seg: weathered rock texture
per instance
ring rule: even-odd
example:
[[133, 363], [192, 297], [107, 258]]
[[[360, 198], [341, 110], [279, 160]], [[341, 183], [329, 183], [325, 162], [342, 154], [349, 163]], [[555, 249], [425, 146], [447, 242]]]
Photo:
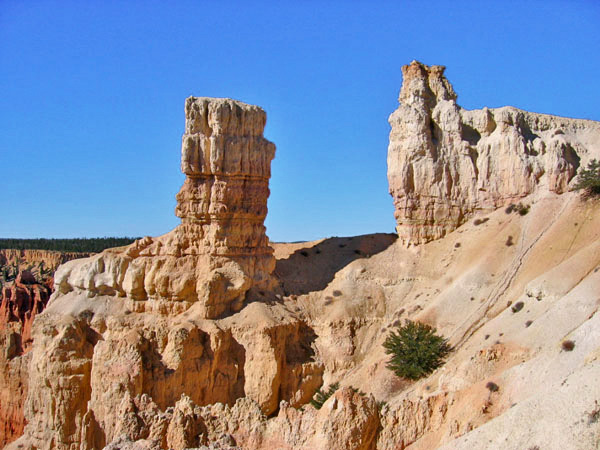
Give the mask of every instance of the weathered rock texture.
[[[117, 439], [146, 440], [179, 448], [198, 441], [201, 429], [174, 408], [182, 396], [199, 406], [221, 403], [232, 406], [242, 396], [254, 402], [263, 415], [274, 415], [282, 399], [294, 407], [308, 403], [322, 382], [323, 365], [314, 361], [314, 331], [300, 318], [278, 303], [277, 286], [271, 274], [276, 263], [264, 231], [270, 164], [275, 146], [262, 137], [266, 116], [260, 108], [227, 99], [189, 98], [186, 102], [186, 132], [183, 137], [182, 169], [188, 178], [177, 196], [177, 212], [183, 224], [160, 238], [145, 238], [125, 247], [107, 250], [89, 258], [64, 264], [55, 274], [55, 291], [47, 309], [35, 320], [25, 415], [29, 423], [18, 445], [40, 449], [100, 449]], [[254, 300], [242, 308], [245, 299]]]
[[38, 283], [30, 272], [25, 271], [20, 273], [14, 281], [3, 287], [0, 293], [0, 447], [21, 435], [25, 423], [23, 413], [23, 408], [27, 390], [29, 357], [26, 353], [30, 350], [32, 344], [31, 333], [31, 328], [34, 318], [46, 307], [52, 289], [46, 284]]
[[46, 283], [39, 283], [31, 272], [24, 271], [19, 274], [14, 282], [2, 288], [0, 299], [0, 333], [8, 333], [13, 338], [6, 338], [10, 345], [4, 350], [8, 359], [21, 354], [31, 349], [31, 327], [34, 319], [46, 306], [50, 297], [52, 280], [48, 279]]
[[277, 416], [271, 419], [267, 418], [256, 403], [246, 398], [240, 399], [232, 406], [218, 404], [202, 407], [197, 407], [189, 397], [183, 396], [165, 416], [165, 420], [169, 422], [165, 441], [150, 438], [133, 442], [125, 434], [120, 436], [104, 450], [114, 450], [121, 448], [152, 449], [171, 448], [175, 450], [182, 450], [190, 448], [243, 449], [269, 450], [273, 449], [290, 450], [294, 449], [367, 450], [375, 448], [377, 432], [380, 425], [379, 414], [376, 402], [372, 397], [362, 395], [344, 387], [338, 391], [318, 410], [311, 408], [301, 411], [291, 406], [286, 402], [281, 402]]
[[390, 192], [394, 201], [398, 235], [405, 244], [418, 244], [437, 239], [454, 230], [478, 211], [488, 211], [518, 201], [522, 198], [537, 191], [564, 193], [580, 165], [589, 161], [590, 147], [599, 145], [590, 132], [600, 130], [597, 122], [578, 120], [528, 112], [509, 107], [468, 111], [461, 108], [456, 102], [457, 96], [451, 84], [444, 76], [444, 66], [427, 66], [414, 61], [402, 69], [404, 79], [399, 98], [400, 106], [389, 117], [391, 129], [388, 153], [388, 176]]
[[165, 312], [181, 312], [197, 301], [203, 306], [205, 318], [215, 318], [240, 309], [248, 292], [254, 287], [254, 292], [272, 287], [271, 273], [275, 263], [263, 223], [267, 212], [267, 200], [269, 193], [270, 164], [276, 147], [262, 136], [267, 116], [259, 107], [232, 100], [189, 97], [185, 103], [186, 124], [182, 142], [181, 167], [187, 178], [177, 197], [176, 213], [182, 220], [182, 224], [169, 233], [157, 238], [146, 237], [124, 248], [108, 250], [83, 262], [78, 261], [63, 265], [55, 276], [56, 288], [63, 294], [74, 290], [93, 295], [118, 295], [131, 301], [131, 309], [138, 311], [154, 309]]
[[29, 351], [33, 343], [31, 330], [34, 318], [45, 308], [53, 288], [53, 273], [60, 264], [73, 259], [89, 256], [89, 253], [79, 253], [37, 250], [1, 249], [0, 254], [0, 268], [5, 276], [18, 274], [15, 279], [9, 282], [4, 281], [4, 285], [0, 290], [0, 447], [21, 436], [25, 423], [23, 408], [27, 392], [30, 356]]

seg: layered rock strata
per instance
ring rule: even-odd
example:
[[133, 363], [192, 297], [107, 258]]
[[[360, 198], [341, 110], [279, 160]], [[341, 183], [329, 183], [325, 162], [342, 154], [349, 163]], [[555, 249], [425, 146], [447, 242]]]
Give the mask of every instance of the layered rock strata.
[[124, 434], [107, 446], [104, 450], [114, 450], [128, 448], [157, 450], [167, 448], [178, 450], [197, 448], [201, 445], [211, 445], [203, 448], [222, 449], [248, 449], [265, 450], [280, 449], [290, 450], [295, 449], [366, 450], [375, 448], [377, 434], [380, 423], [378, 408], [373, 397], [362, 395], [349, 388], [343, 388], [338, 391], [318, 410], [311, 408], [301, 411], [285, 402], [281, 403], [277, 416], [268, 420], [254, 401], [245, 398], [240, 399], [231, 407], [221, 404], [199, 407], [188, 397], [182, 397], [168, 414], [170, 420], [164, 441], [148, 438], [133, 442]]
[[566, 191], [579, 166], [589, 161], [590, 147], [594, 146], [592, 130], [600, 131], [599, 123], [527, 112], [511, 107], [466, 111], [457, 104], [457, 96], [450, 82], [444, 77], [444, 66], [428, 66], [415, 61], [402, 68], [403, 82], [399, 97], [400, 107], [389, 116], [391, 128], [388, 152], [388, 175], [389, 187], [394, 203], [398, 234], [405, 245], [418, 244], [439, 238], [457, 228], [478, 211], [487, 211], [516, 202], [524, 197], [537, 191], [562, 193]]
[[158, 238], [146, 237], [124, 248], [108, 250], [83, 262], [78, 261], [65, 264], [56, 272], [55, 281], [59, 293], [65, 294], [73, 290], [84, 291], [88, 295], [115, 295], [130, 299], [130, 309], [137, 311], [153, 309], [165, 312], [180, 312], [197, 302], [203, 305], [203, 317], [215, 318], [232, 311], [238, 311], [251, 287], [255, 292], [272, 287], [271, 273], [275, 263], [264, 227], [269, 191], [270, 166], [276, 147], [262, 136], [267, 114], [259, 107], [232, 100], [189, 97], [185, 103], [186, 125], [182, 141], [181, 168], [187, 179], [177, 195], [176, 215], [183, 221], [176, 229]]
[[11, 265], [18, 265], [20, 270], [24, 270], [31, 266], [38, 267], [42, 264], [42, 267], [50, 272], [54, 272], [59, 265], [71, 260], [90, 256], [94, 253], [86, 252], [67, 252], [47, 250], [25, 249], [27, 250], [17, 249], [0, 249], [0, 266]]

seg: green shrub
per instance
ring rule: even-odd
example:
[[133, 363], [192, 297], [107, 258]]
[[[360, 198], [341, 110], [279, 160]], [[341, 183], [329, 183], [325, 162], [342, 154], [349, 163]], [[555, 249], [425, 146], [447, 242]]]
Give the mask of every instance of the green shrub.
[[326, 391], [322, 391], [319, 387], [316, 392], [313, 398], [310, 402], [316, 409], [320, 409], [327, 400], [329, 398], [339, 389], [339, 383], [335, 382], [337, 383], [331, 384]]
[[580, 169], [578, 176], [578, 180], [574, 187], [574, 190], [584, 190], [587, 195], [600, 195], [600, 161], [593, 159], [588, 163], [588, 167]]
[[386, 354], [390, 354], [392, 358], [388, 361], [387, 368], [391, 370], [398, 376], [412, 380], [416, 380], [429, 374], [442, 365], [446, 356], [451, 352], [451, 347], [445, 338], [436, 334], [436, 329], [426, 324], [418, 322], [407, 321], [406, 325], [397, 327], [397, 332], [392, 331], [383, 344]]
[[574, 349], [575, 345], [574, 341], [570, 340], [564, 340], [561, 345], [563, 350], [566, 351], [571, 351]]
[[530, 205], [519, 203], [515, 208], [519, 215], [523, 216], [527, 214], [529, 214], [528, 213], [530, 209]]

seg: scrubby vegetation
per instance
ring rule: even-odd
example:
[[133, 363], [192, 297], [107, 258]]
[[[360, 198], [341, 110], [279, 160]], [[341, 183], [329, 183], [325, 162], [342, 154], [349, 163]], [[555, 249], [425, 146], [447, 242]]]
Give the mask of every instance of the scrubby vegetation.
[[570, 340], [566, 340], [562, 342], [561, 346], [564, 351], [571, 351], [575, 348], [575, 344], [574, 341]]
[[527, 215], [530, 209], [530, 205], [519, 202], [518, 204], [511, 204], [505, 209], [505, 213], [508, 214], [515, 212], [522, 216]]
[[490, 381], [486, 384], [486, 388], [491, 392], [496, 392], [499, 390], [499, 386], [495, 383], [491, 381]]
[[578, 180], [574, 187], [574, 190], [583, 190], [586, 195], [591, 196], [595, 196], [600, 195], [600, 162], [593, 158], [588, 164], [587, 168], [580, 169], [578, 176]]
[[445, 338], [436, 334], [436, 329], [424, 323], [408, 321], [404, 326], [398, 326], [396, 332], [392, 331], [383, 344], [386, 353], [392, 355], [386, 367], [400, 377], [416, 380], [429, 374], [442, 365], [445, 359], [452, 349]]
[[517, 211], [519, 215], [523, 216], [527, 214], [529, 214], [528, 213], [530, 209], [530, 205], [521, 203], [520, 203], [516, 205], [516, 211]]
[[513, 313], [516, 313], [520, 311], [524, 306], [524, 302], [520, 301], [513, 305], [511, 309]]
[[323, 391], [319, 388], [315, 394], [310, 402], [312, 406], [313, 406], [317, 409], [321, 409], [323, 405], [339, 388], [339, 384], [337, 382], [329, 386], [328, 390]]
[[0, 238], [0, 249], [37, 250], [44, 250], [68, 252], [100, 252], [107, 248], [118, 247], [130, 244], [138, 238], [130, 237], [103, 237], [101, 238], [85, 238], [63, 239], [8, 239]]

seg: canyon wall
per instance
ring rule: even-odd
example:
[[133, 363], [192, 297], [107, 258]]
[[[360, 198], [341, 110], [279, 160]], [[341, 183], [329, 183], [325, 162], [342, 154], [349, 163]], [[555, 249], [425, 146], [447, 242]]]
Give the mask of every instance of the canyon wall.
[[562, 193], [566, 191], [579, 166], [589, 161], [590, 147], [594, 147], [594, 136], [600, 129], [597, 122], [564, 118], [527, 112], [511, 107], [466, 111], [457, 104], [457, 96], [450, 82], [444, 77], [444, 66], [428, 66], [414, 61], [402, 68], [403, 82], [399, 97], [400, 107], [389, 116], [391, 128], [388, 152], [388, 175], [389, 187], [394, 203], [398, 234], [405, 245], [414, 245], [440, 238], [457, 228], [476, 213], [488, 211], [517, 202], [526, 196], [538, 191]]
[[44, 267], [54, 272], [58, 266], [68, 261], [75, 259], [91, 256], [91, 253], [66, 252], [46, 250], [40, 250], [0, 249], [0, 266], [9, 265], [19, 263], [19, 270], [25, 270], [30, 266], [39, 266], [40, 262], [44, 264]]

